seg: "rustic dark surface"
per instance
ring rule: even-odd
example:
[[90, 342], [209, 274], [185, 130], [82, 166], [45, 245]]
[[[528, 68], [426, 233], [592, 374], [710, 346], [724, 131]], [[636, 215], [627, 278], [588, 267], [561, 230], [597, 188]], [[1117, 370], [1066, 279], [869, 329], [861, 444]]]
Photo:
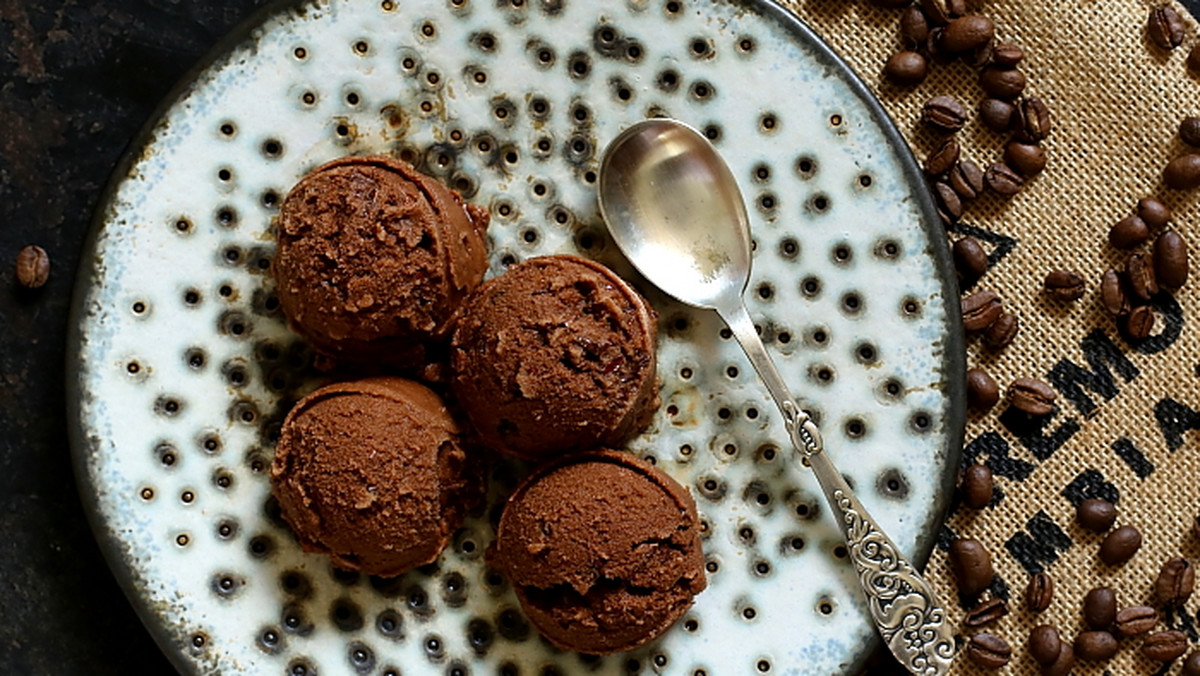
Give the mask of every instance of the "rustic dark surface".
[[[64, 400], [64, 353], [71, 291], [80, 253], [95, 205], [120, 155], [171, 87], [227, 32], [267, 0], [112, 0], [78, 1], [0, 0], [0, 533], [0, 674], [156, 675], [174, 673], [120, 592], [92, 537], [76, 491], [65, 430], [68, 421]], [[48, 285], [33, 292], [17, 287], [13, 266], [18, 251], [27, 244], [38, 244], [48, 251], [53, 266]], [[1185, 0], [1192, 13], [1200, 12], [1200, 0]]]

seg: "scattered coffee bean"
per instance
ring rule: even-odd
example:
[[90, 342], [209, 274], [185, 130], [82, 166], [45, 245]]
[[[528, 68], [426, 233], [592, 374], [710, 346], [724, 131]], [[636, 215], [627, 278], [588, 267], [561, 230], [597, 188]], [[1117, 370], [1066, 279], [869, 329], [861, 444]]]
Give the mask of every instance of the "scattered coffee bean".
[[1179, 658], [1188, 650], [1189, 644], [1187, 636], [1183, 632], [1175, 630], [1167, 630], [1148, 635], [1144, 640], [1142, 646], [1142, 654], [1149, 659], [1161, 662], [1168, 662]]
[[1196, 651], [1191, 654], [1184, 663], [1181, 674], [1181, 676], [1200, 676], [1200, 651]]
[[1003, 157], [1005, 162], [1015, 170], [1025, 177], [1032, 177], [1042, 172], [1047, 162], [1047, 156], [1045, 150], [1039, 145], [1017, 141], [1011, 141], [1006, 145]]
[[1005, 640], [992, 634], [983, 633], [972, 636], [966, 647], [967, 656], [972, 662], [981, 667], [990, 670], [999, 669], [1007, 664], [1011, 658], [1011, 648]]
[[1008, 611], [1007, 603], [1003, 599], [997, 598], [993, 598], [981, 603], [966, 614], [964, 620], [964, 626], [971, 628], [977, 628], [994, 622], [1007, 615]]
[[958, 538], [951, 543], [949, 549], [949, 561], [960, 593], [966, 596], [976, 596], [988, 588], [992, 582], [994, 571], [990, 554], [978, 540], [967, 538]]
[[1022, 140], [1034, 143], [1041, 141], [1048, 137], [1052, 128], [1051, 118], [1049, 108], [1038, 98], [1029, 98], [1021, 101], [1016, 106], [1013, 125], [1017, 135]]
[[1009, 386], [1007, 392], [1007, 398], [1010, 404], [1015, 408], [1030, 415], [1040, 416], [1050, 414], [1054, 409], [1054, 403], [1058, 395], [1051, 386], [1040, 380], [1022, 377], [1014, 380]]
[[950, 96], [940, 95], [932, 98], [923, 105], [921, 116], [922, 121], [942, 131], [952, 133], [961, 129], [967, 120], [967, 111], [957, 100]]
[[979, 279], [988, 270], [988, 260], [987, 255], [981, 244], [974, 237], [966, 236], [954, 242], [952, 250], [954, 263], [957, 271], [963, 280], [973, 282]]
[[1091, 589], [1085, 596], [1083, 607], [1084, 620], [1088, 627], [1094, 630], [1108, 630], [1114, 622], [1117, 611], [1117, 601], [1115, 591], [1108, 587], [1100, 587]]
[[1161, 233], [1154, 243], [1153, 256], [1155, 278], [1160, 287], [1176, 290], [1184, 286], [1189, 273], [1188, 248], [1185, 241], [1176, 231], [1169, 230]]
[[1194, 116], [1190, 116], [1183, 119], [1180, 124], [1178, 132], [1181, 140], [1187, 144], [1194, 147], [1200, 147], [1200, 117]]
[[1004, 68], [1015, 68], [1023, 60], [1024, 54], [1023, 50], [1019, 47], [1010, 43], [1002, 43], [994, 47], [993, 52], [993, 61], [995, 65]]
[[1181, 606], [1188, 601], [1194, 591], [1195, 583], [1195, 569], [1189, 560], [1184, 558], [1173, 558], [1164, 564], [1155, 583], [1155, 595], [1159, 603], [1168, 606]]
[[1062, 302], [1072, 302], [1079, 299], [1084, 295], [1086, 287], [1084, 278], [1076, 272], [1061, 270], [1056, 270], [1047, 274], [1044, 281], [1044, 288], [1047, 294], [1056, 300]]
[[1147, 27], [1150, 40], [1160, 49], [1170, 50], [1182, 45], [1185, 33], [1185, 26], [1182, 19], [1176, 11], [1167, 5], [1151, 10]]
[[974, 68], [981, 68], [993, 62], [994, 40], [988, 40], [988, 41], [962, 55], [963, 61], [968, 65]]
[[1146, 338], [1152, 334], [1156, 321], [1153, 311], [1149, 306], [1139, 306], [1132, 309], [1129, 314], [1125, 319], [1123, 327], [1123, 331], [1128, 338], [1138, 340]]
[[1189, 69], [1195, 72], [1200, 72], [1200, 42], [1189, 52], [1186, 62]]
[[1098, 498], [1088, 498], [1079, 504], [1076, 511], [1076, 519], [1079, 524], [1086, 529], [1096, 533], [1106, 533], [1115, 522], [1117, 515], [1117, 509], [1111, 502]]
[[975, 50], [990, 43], [994, 35], [994, 22], [988, 17], [981, 15], [967, 15], [951, 20], [945, 28], [939, 45], [943, 50], [953, 53], [961, 53]]
[[975, 163], [969, 160], [961, 160], [949, 171], [949, 183], [962, 200], [974, 200], [984, 189], [983, 172]]
[[999, 400], [999, 388], [997, 383], [991, 375], [978, 368], [972, 368], [967, 371], [967, 393], [968, 405], [973, 409], [981, 411], [990, 410]]
[[1014, 313], [1002, 312], [998, 318], [985, 330], [983, 339], [986, 346], [993, 350], [1003, 349], [1012, 343], [1019, 332], [1020, 328], [1019, 317]]
[[995, 66], [989, 66], [981, 71], [979, 79], [980, 85], [986, 93], [995, 98], [1012, 101], [1018, 98], [1026, 86], [1026, 77], [1022, 71], [1014, 68], [1008, 69]]
[[1148, 226], [1142, 218], [1136, 215], [1130, 215], [1116, 223], [1110, 230], [1108, 234], [1108, 241], [1114, 247], [1120, 249], [1132, 249], [1149, 239], [1150, 233]]
[[961, 301], [961, 311], [964, 328], [968, 331], [982, 331], [992, 324], [1000, 315], [1003, 309], [1002, 302], [997, 295], [989, 291], [978, 291], [968, 296]]
[[939, 26], [945, 26], [954, 18], [964, 15], [967, 11], [966, 0], [920, 0], [920, 5], [932, 24]]
[[1047, 572], [1040, 572], [1031, 576], [1025, 592], [1026, 607], [1033, 612], [1041, 612], [1048, 609], [1053, 599], [1054, 591], [1054, 584], [1053, 579]]
[[1137, 214], [1145, 223], [1149, 228], [1156, 229], [1163, 227], [1171, 220], [1172, 213], [1169, 207], [1161, 201], [1153, 197], [1146, 197], [1139, 199], [1137, 205]]
[[1153, 608], [1146, 606], [1135, 606], [1126, 608], [1117, 612], [1114, 622], [1115, 629], [1120, 636], [1129, 637], [1149, 632], [1158, 623], [1159, 617], [1158, 612]]
[[980, 119], [986, 127], [998, 133], [1004, 133], [1010, 129], [1015, 112], [1015, 107], [1012, 103], [996, 98], [984, 98], [979, 105], [979, 115]]
[[944, 31], [944, 27], [934, 27], [931, 20], [930, 36], [925, 45], [925, 49], [929, 56], [930, 60], [941, 65], [946, 65], [952, 62], [955, 55], [943, 51], [939, 46], [942, 34]]
[[50, 259], [44, 249], [35, 245], [29, 245], [20, 250], [16, 259], [16, 279], [21, 286], [31, 289], [38, 289], [47, 282], [50, 272]]
[[938, 176], [950, 170], [959, 160], [961, 149], [957, 141], [952, 137], [944, 140], [926, 159], [924, 170], [929, 176]]
[[1039, 665], [1047, 667], [1053, 664], [1058, 658], [1062, 643], [1058, 630], [1050, 625], [1040, 625], [1031, 630], [1028, 645], [1030, 654]]
[[991, 165], [985, 172], [984, 177], [986, 186], [1001, 197], [1010, 197], [1018, 193], [1023, 185], [1023, 179], [1005, 163], [999, 162]]
[[1155, 274], [1154, 264], [1151, 256], [1143, 253], [1133, 253], [1126, 259], [1125, 270], [1126, 278], [1129, 284], [1129, 290], [1138, 298], [1144, 301], [1149, 301], [1159, 290]]
[[884, 72], [887, 78], [897, 84], [908, 86], [917, 85], [924, 81], [928, 73], [928, 64], [926, 58], [919, 53], [912, 51], [901, 51], [890, 56], [885, 63]]
[[1200, 187], [1200, 154], [1193, 153], [1178, 157], [1171, 161], [1164, 170], [1163, 177], [1164, 182], [1169, 188], [1184, 190], [1189, 190]]
[[933, 186], [938, 208], [943, 217], [951, 223], [957, 222], [961, 217], [964, 211], [961, 200], [958, 195], [948, 183], [944, 181], [936, 181]]
[[1094, 630], [1079, 633], [1076, 637], [1074, 645], [1074, 655], [1083, 660], [1095, 662], [1108, 661], [1118, 652], [1119, 644], [1113, 635], [1107, 631]]
[[928, 40], [930, 29], [928, 20], [919, 5], [909, 5], [902, 14], [900, 20], [900, 31], [903, 43], [907, 49], [915, 50], [923, 46]]
[[1099, 556], [1101, 561], [1110, 566], [1116, 566], [1124, 564], [1134, 556], [1140, 548], [1142, 543], [1142, 535], [1136, 527], [1129, 525], [1124, 525], [1109, 533], [1100, 545]]
[[1106, 310], [1115, 317], [1120, 317], [1128, 315], [1130, 311], [1130, 303], [1125, 288], [1126, 284], [1122, 276], [1115, 269], [1109, 269], [1102, 276], [1100, 287], [1101, 300]]
[[1043, 676], [1069, 676], [1075, 664], [1075, 656], [1074, 649], [1071, 643], [1066, 641], [1062, 641], [1059, 655], [1052, 665], [1043, 667], [1041, 671]]
[[985, 465], [976, 463], [966, 468], [963, 475], [962, 486], [964, 502], [968, 507], [975, 509], [981, 509], [988, 506], [992, 499], [994, 491], [994, 479], [992, 470]]

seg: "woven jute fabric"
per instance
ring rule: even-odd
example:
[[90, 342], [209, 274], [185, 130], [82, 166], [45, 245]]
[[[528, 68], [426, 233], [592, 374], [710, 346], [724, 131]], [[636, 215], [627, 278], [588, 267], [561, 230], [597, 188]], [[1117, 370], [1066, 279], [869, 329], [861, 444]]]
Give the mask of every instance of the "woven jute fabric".
[[[964, 638], [983, 630], [1004, 637], [1013, 647], [1013, 660], [999, 674], [1040, 674], [1026, 647], [1030, 629], [1044, 623], [1056, 626], [1067, 641], [1083, 630], [1082, 599], [1091, 587], [1115, 588], [1120, 606], [1155, 603], [1152, 584], [1165, 560], [1182, 555], [1200, 563], [1200, 543], [1190, 527], [1200, 508], [1200, 394], [1200, 279], [1156, 300], [1156, 335], [1141, 342], [1127, 341], [1101, 306], [1098, 283], [1104, 270], [1122, 265], [1125, 254], [1107, 244], [1108, 228], [1132, 212], [1139, 197], [1157, 195], [1174, 210], [1174, 225], [1191, 247], [1193, 266], [1200, 243], [1200, 193], [1168, 190], [1160, 179], [1166, 163], [1189, 150], [1175, 135], [1182, 117], [1200, 114], [1200, 78], [1186, 70], [1186, 54], [1200, 39], [1196, 23], [1183, 6], [1173, 5], [1188, 25], [1183, 48], [1162, 51], [1147, 39], [1147, 17], [1156, 4], [1131, 0], [1061, 0], [1033, 3], [1004, 0], [971, 7], [995, 20], [997, 42], [1012, 42], [1025, 50], [1026, 95], [1041, 98], [1052, 111], [1054, 129], [1043, 145], [1050, 155], [1047, 169], [1010, 200], [987, 195], [969, 203], [962, 223], [946, 233], [952, 239], [973, 232], [993, 255], [993, 265], [975, 288], [995, 291], [1022, 322], [1016, 342], [1001, 351], [988, 350], [977, 337], [968, 339], [968, 365], [984, 367], [1005, 388], [1015, 377], [1036, 377], [1056, 386], [1059, 408], [1039, 422], [1012, 411], [1003, 403], [985, 414], [972, 414], [967, 424], [965, 462], [985, 462], [996, 475], [998, 498], [985, 510], [954, 507], [927, 571]], [[964, 63], [935, 64], [924, 84], [911, 88], [894, 86], [880, 75], [887, 56], [900, 49], [899, 10], [879, 8], [866, 0], [795, 0], [787, 5], [840, 53], [877, 94], [921, 160], [939, 139], [919, 122], [920, 108], [933, 95], [952, 95], [972, 111], [984, 97], [977, 70]], [[958, 597], [944, 547], [955, 537], [975, 537], [990, 550], [998, 577], [988, 594], [1008, 598], [1011, 615], [980, 631], [961, 627], [968, 601]], [[1074, 520], [1076, 503], [1095, 496], [1117, 500], [1120, 524], [1135, 524], [1145, 536], [1141, 551], [1122, 567], [1108, 567], [1097, 559], [1101, 536], [1082, 530]], [[1141, 638], [1123, 639], [1118, 657], [1105, 664], [1079, 663], [1073, 673], [1082, 675], [1180, 673], [1178, 662], [1168, 669], [1141, 656]], [[1007, 137], [989, 131], [974, 117], [958, 135], [964, 155], [983, 167], [1000, 160]], [[1089, 281], [1086, 295], [1076, 303], [1055, 302], [1041, 290], [1045, 274], [1054, 269], [1076, 270]], [[1032, 571], [1044, 570], [1054, 578], [1057, 589], [1050, 609], [1036, 614], [1024, 608], [1024, 590]], [[1180, 611], [1166, 612], [1158, 629], [1182, 629], [1197, 649], [1199, 593]], [[953, 674], [986, 673], [960, 655]]]

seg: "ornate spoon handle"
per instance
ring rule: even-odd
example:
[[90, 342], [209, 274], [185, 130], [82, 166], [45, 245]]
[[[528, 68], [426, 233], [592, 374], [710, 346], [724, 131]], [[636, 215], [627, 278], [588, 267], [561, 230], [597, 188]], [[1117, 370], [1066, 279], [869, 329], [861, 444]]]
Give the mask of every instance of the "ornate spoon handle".
[[823, 442], [815, 423], [796, 404], [757, 334], [747, 310], [739, 300], [735, 307], [718, 309], [767, 387], [784, 417], [785, 424], [794, 446], [814, 472], [845, 536], [850, 558], [856, 568], [873, 620], [890, 651], [909, 672], [923, 676], [941, 676], [947, 672], [955, 654], [953, 631], [946, 619], [945, 612], [932, 588], [874, 521], [823, 450]]

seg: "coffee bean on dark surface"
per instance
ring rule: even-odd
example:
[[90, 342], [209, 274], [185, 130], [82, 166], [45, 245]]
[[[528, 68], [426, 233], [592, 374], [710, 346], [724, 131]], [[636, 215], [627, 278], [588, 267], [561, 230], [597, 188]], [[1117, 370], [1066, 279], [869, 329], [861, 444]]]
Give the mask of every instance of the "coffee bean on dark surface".
[[1123, 637], [1129, 637], [1147, 633], [1157, 625], [1159, 618], [1158, 612], [1153, 608], [1146, 606], [1134, 606], [1119, 610], [1114, 620], [1114, 626], [1117, 633]]
[[885, 63], [884, 72], [887, 78], [894, 83], [908, 86], [917, 85], [924, 81], [928, 73], [928, 64], [926, 58], [919, 53], [912, 51], [901, 51], [890, 56]]
[[1044, 102], [1036, 98], [1030, 98], [1020, 101], [1016, 106], [1013, 126], [1019, 138], [1028, 142], [1036, 143], [1048, 137], [1052, 128], [1051, 118], [1049, 109]]
[[958, 162], [961, 152], [960, 144], [952, 137], [944, 140], [939, 145], [926, 159], [925, 166], [925, 172], [931, 176], [938, 176], [948, 171]]
[[968, 331], [982, 331], [992, 324], [1000, 315], [1003, 309], [1002, 302], [997, 295], [989, 291], [978, 291], [968, 296], [961, 301], [961, 309], [964, 328]]
[[958, 221], [961, 217], [964, 211], [961, 199], [958, 195], [948, 183], [944, 181], [938, 181], [933, 184], [934, 191], [938, 206], [940, 211], [949, 222], [953, 223]]
[[1163, 171], [1163, 181], [1169, 188], [1184, 190], [1189, 190], [1200, 187], [1200, 154], [1193, 153], [1174, 158]]
[[1152, 308], [1144, 305], [1133, 308], [1124, 320], [1123, 331], [1128, 338], [1140, 340], [1152, 335], [1156, 321]]
[[988, 588], [992, 581], [994, 572], [990, 554], [979, 541], [971, 538], [958, 538], [951, 543], [949, 549], [949, 561], [960, 593], [966, 596], [976, 596]]
[[983, 170], [976, 164], [970, 160], [961, 160], [949, 171], [950, 186], [963, 200], [974, 200], [983, 190]]
[[1176, 231], [1168, 230], [1160, 234], [1154, 244], [1153, 255], [1155, 278], [1160, 287], [1176, 290], [1184, 286], [1187, 280], [1189, 269], [1187, 244]]
[[989, 670], [995, 670], [1007, 665], [1011, 658], [1011, 646], [1003, 639], [990, 633], [983, 633], [972, 636], [966, 647], [967, 656], [974, 664]]
[[1180, 124], [1178, 132], [1181, 140], [1187, 144], [1196, 147], [1200, 147], [1200, 117], [1194, 116], [1184, 117]]
[[964, 626], [971, 628], [976, 628], [987, 625], [1009, 614], [1007, 604], [1003, 599], [993, 598], [981, 603], [966, 613], [964, 620]]
[[1040, 625], [1031, 630], [1028, 643], [1029, 652], [1038, 664], [1044, 667], [1052, 665], [1058, 658], [1062, 643], [1058, 630], [1050, 625]]
[[1120, 249], [1132, 249], [1149, 239], [1150, 235], [1149, 227], [1143, 219], [1137, 215], [1130, 215], [1117, 222], [1110, 230], [1108, 234], [1108, 241], [1114, 247]]
[[1023, 185], [1023, 178], [1006, 164], [1001, 162], [990, 165], [984, 175], [985, 183], [990, 190], [1003, 197], [1010, 197], [1019, 192]]
[[923, 105], [921, 116], [922, 121], [942, 131], [949, 132], [955, 132], [961, 129], [967, 120], [967, 112], [963, 105], [951, 96], [940, 95], [932, 98]]
[[1147, 27], [1149, 39], [1159, 48], [1168, 50], [1176, 48], [1182, 44], [1185, 33], [1185, 25], [1179, 14], [1168, 5], [1151, 10]]
[[1195, 569], [1189, 560], [1184, 558], [1174, 558], [1167, 561], [1161, 569], [1155, 583], [1155, 595], [1159, 603], [1168, 606], [1180, 606], [1187, 602], [1195, 589]]
[[1188, 68], [1194, 72], [1200, 72], [1200, 43], [1199, 43], [1193, 47], [1188, 56], [1186, 62]]
[[986, 93], [995, 98], [1012, 101], [1019, 97], [1026, 85], [1026, 77], [1021, 70], [1013, 68], [1003, 68], [996, 66], [989, 66], [981, 71], [979, 78], [980, 85]]
[[951, 20], [946, 26], [939, 45], [943, 50], [954, 53], [960, 53], [975, 50], [991, 42], [994, 35], [994, 22], [988, 17], [981, 15], [967, 15]]
[[909, 5], [900, 17], [900, 31], [903, 42], [906, 48], [914, 50], [925, 45], [928, 39], [930, 29], [928, 20], [919, 5]]
[[953, 259], [957, 271], [964, 281], [976, 281], [988, 270], [988, 262], [987, 253], [976, 238], [969, 236], [965, 236], [956, 241], [952, 247]]
[[1085, 280], [1079, 273], [1063, 270], [1057, 270], [1049, 272], [1044, 280], [1044, 289], [1048, 295], [1060, 302], [1071, 302], [1079, 299], [1084, 295], [1086, 288]]
[[1142, 544], [1142, 535], [1136, 527], [1129, 525], [1123, 525], [1115, 530], [1111, 531], [1102, 542], [1099, 551], [1099, 558], [1106, 564], [1112, 566], [1122, 565], [1131, 559], [1138, 551]]
[[1014, 313], [1002, 312], [998, 318], [985, 330], [983, 338], [986, 346], [993, 350], [1000, 350], [1011, 344], [1015, 339], [1020, 329], [1019, 317]]
[[1126, 284], [1120, 273], [1113, 269], [1108, 269], [1102, 276], [1100, 286], [1101, 301], [1105, 309], [1112, 315], [1116, 317], [1126, 316], [1130, 311], [1130, 302], [1125, 288]]
[[1074, 645], [1075, 656], [1084, 661], [1098, 662], [1110, 660], [1118, 651], [1119, 645], [1115, 637], [1107, 631], [1094, 630], [1079, 633], [1076, 637]]
[[1171, 219], [1172, 213], [1169, 207], [1160, 200], [1154, 197], [1146, 197], [1139, 199], [1137, 205], [1137, 214], [1145, 223], [1149, 228], [1156, 229], [1165, 226]]
[[1114, 504], [1101, 498], [1090, 498], [1083, 500], [1076, 508], [1076, 519], [1079, 524], [1086, 529], [1096, 533], [1106, 533], [1115, 522], [1117, 515], [1117, 510]]
[[1108, 630], [1114, 622], [1117, 611], [1117, 600], [1115, 591], [1108, 587], [1097, 587], [1089, 591], [1085, 596], [1083, 606], [1083, 614], [1085, 622], [1089, 628], [1096, 630]]
[[1016, 379], [1009, 385], [1006, 396], [1010, 404], [1015, 408], [1030, 415], [1041, 416], [1053, 412], [1057, 394], [1054, 389], [1045, 382], [1035, 379], [1022, 377]]
[[1181, 676], [1200, 676], [1200, 651], [1195, 651], [1185, 661], [1182, 668]]
[[964, 504], [973, 509], [981, 509], [990, 504], [994, 491], [994, 478], [991, 469], [985, 465], [976, 463], [967, 467], [963, 474], [962, 487]]
[[991, 375], [979, 368], [968, 369], [966, 376], [967, 382], [967, 393], [968, 405], [973, 409], [980, 411], [990, 410], [999, 400], [999, 388], [997, 383]]
[[1003, 157], [1005, 162], [1019, 173], [1026, 177], [1032, 177], [1042, 172], [1047, 162], [1047, 156], [1045, 150], [1039, 145], [1017, 141], [1011, 141], [1006, 145]]
[[997, 45], [993, 49], [993, 61], [995, 65], [1004, 68], [1015, 68], [1024, 59], [1024, 53], [1022, 49], [1016, 45], [1009, 43], [1002, 43]]
[[1130, 290], [1134, 296], [1148, 302], [1159, 290], [1155, 274], [1154, 264], [1151, 256], [1143, 253], [1134, 253], [1126, 258], [1125, 271]]
[[979, 105], [979, 118], [985, 126], [995, 132], [1002, 133], [1008, 131], [1011, 127], [1016, 107], [1012, 103], [997, 98], [984, 98]]
[[1175, 630], [1167, 630], [1148, 635], [1144, 640], [1142, 646], [1142, 652], [1144, 656], [1152, 660], [1163, 662], [1167, 662], [1177, 659], [1187, 652], [1189, 645], [1188, 638], [1183, 632]]
[[1025, 595], [1026, 607], [1033, 612], [1041, 612], [1049, 608], [1052, 602], [1054, 593], [1054, 585], [1053, 578], [1047, 573], [1043, 571], [1032, 575], [1026, 588]]
[[50, 260], [48, 254], [41, 247], [34, 245], [29, 245], [20, 250], [16, 259], [16, 279], [21, 286], [32, 289], [40, 288], [47, 282], [50, 272]]

